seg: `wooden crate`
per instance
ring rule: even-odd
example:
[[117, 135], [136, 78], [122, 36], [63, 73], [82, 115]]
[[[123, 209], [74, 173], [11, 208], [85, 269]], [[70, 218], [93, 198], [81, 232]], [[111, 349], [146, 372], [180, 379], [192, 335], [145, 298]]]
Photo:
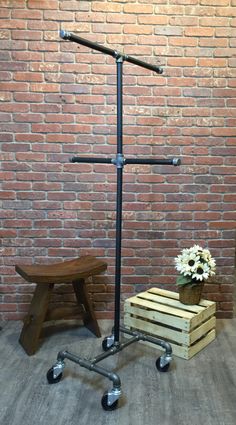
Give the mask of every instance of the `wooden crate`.
[[[124, 304], [125, 315], [124, 316], [124, 323], [127, 328], [140, 331], [146, 334], [166, 340], [171, 344], [173, 350], [173, 354], [185, 359], [189, 359], [205, 347], [214, 340], [216, 335], [215, 330], [216, 320], [215, 315], [216, 307], [216, 303], [202, 299], [198, 305], [185, 305], [179, 302], [179, 297], [178, 293], [157, 288], [153, 288], [149, 290], [141, 293], [126, 300]], [[147, 344], [157, 347], [157, 345], [145, 342]]]

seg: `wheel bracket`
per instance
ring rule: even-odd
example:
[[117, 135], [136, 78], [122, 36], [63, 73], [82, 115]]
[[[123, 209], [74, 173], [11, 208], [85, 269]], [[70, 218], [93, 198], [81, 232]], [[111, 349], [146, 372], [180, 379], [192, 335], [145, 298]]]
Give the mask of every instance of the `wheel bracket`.
[[106, 395], [107, 393], [107, 402], [108, 406], [110, 406], [116, 402], [119, 398], [121, 394], [121, 389], [116, 388], [112, 388], [112, 390], [107, 392]]
[[163, 368], [172, 361], [172, 356], [170, 355], [162, 355], [160, 358], [160, 367]]
[[105, 338], [107, 348], [109, 348], [113, 346], [114, 344], [114, 335], [109, 335], [111, 336], [107, 336], [106, 339]]
[[63, 371], [65, 367], [65, 365], [64, 361], [57, 361], [57, 362], [53, 367], [53, 378], [56, 379]]

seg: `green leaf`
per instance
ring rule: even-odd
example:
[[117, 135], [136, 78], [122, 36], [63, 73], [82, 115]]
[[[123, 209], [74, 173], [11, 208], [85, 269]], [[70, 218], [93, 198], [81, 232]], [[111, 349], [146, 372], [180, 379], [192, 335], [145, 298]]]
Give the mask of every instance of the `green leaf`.
[[177, 277], [176, 284], [179, 286], [183, 286], [191, 283], [192, 281], [191, 277], [189, 276], [188, 276], [181, 275]]

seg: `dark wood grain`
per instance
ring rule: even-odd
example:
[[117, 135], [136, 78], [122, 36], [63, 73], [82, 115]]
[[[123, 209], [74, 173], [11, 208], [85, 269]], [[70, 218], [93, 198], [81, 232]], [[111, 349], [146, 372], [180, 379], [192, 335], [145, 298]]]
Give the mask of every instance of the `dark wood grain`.
[[14, 270], [19, 274], [27, 281], [36, 283], [34, 294], [27, 314], [24, 320], [24, 324], [20, 336], [19, 341], [28, 355], [32, 355], [36, 353], [38, 347], [44, 321], [68, 318], [75, 315], [76, 309], [74, 306], [68, 308], [60, 307], [53, 311], [49, 310], [49, 303], [54, 284], [72, 283], [77, 301], [78, 305], [82, 306], [82, 313], [84, 325], [94, 333], [99, 338], [101, 335], [95, 314], [92, 307], [86, 285], [85, 279], [105, 271], [108, 265], [105, 262], [92, 256], [84, 256], [73, 260], [47, 265], [16, 265]]
[[60, 283], [64, 283], [71, 282], [76, 279], [85, 278], [99, 274], [105, 271], [107, 267], [107, 263], [95, 257], [91, 256], [82, 256], [82, 257], [75, 259], [58, 263], [51, 264], [47, 265], [42, 264], [28, 265], [16, 265], [15, 268], [16, 272], [29, 282], [44, 284], [53, 283], [53, 284]]

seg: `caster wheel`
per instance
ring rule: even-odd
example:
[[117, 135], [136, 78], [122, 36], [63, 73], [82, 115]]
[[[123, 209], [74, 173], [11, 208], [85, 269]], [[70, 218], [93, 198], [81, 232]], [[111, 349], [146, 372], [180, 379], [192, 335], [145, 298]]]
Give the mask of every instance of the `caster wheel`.
[[55, 379], [53, 375], [54, 370], [53, 367], [49, 369], [47, 373], [47, 379], [49, 384], [53, 384], [57, 383], [61, 380], [62, 376], [62, 373], [60, 373]]
[[161, 366], [161, 357], [159, 357], [156, 361], [156, 366], [158, 370], [158, 371], [163, 372], [167, 372], [169, 368], [170, 364], [171, 363], [168, 363], [163, 366]]
[[108, 392], [104, 393], [103, 398], [102, 396], [101, 402], [103, 409], [107, 411], [111, 411], [115, 410], [118, 406], [118, 404], [119, 400], [115, 400], [110, 406], [108, 403], [108, 393], [106, 393]]
[[111, 341], [111, 337], [107, 337], [103, 340], [102, 345], [102, 347], [104, 351], [108, 351], [113, 345], [113, 343]]

